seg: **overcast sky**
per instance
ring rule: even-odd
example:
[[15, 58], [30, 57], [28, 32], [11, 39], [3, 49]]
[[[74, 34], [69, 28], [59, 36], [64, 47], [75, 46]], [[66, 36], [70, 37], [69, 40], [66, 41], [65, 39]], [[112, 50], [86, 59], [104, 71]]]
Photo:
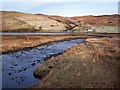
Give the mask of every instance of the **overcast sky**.
[[4, 2], [2, 2], [2, 10], [9, 11], [18, 11], [27, 13], [31, 13], [35, 14], [37, 13], [50, 15], [54, 15], [69, 16], [75, 16], [92, 15], [98, 15], [113, 14], [117, 14], [118, 12], [118, 2], [80, 2], [80, 0], [69, 0], [69, 2], [65, 2], [61, 0], [57, 0], [57, 3], [56, 0], [52, 0], [50, 3], [50, 0], [43, 0], [43, 2], [36, 0], [37, 1], [33, 0], [29, 0], [30, 1], [31, 2], [27, 2], [28, 0], [19, 2], [15, 2], [15, 0], [4, 0]]

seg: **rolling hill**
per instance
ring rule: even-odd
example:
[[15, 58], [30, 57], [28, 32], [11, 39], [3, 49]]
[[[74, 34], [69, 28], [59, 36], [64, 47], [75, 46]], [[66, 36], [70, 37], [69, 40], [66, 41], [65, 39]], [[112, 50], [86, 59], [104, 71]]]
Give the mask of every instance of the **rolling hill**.
[[86, 32], [90, 31], [95, 32], [108, 32], [112, 33], [116, 32], [117, 34], [118, 30], [118, 19], [119, 15], [116, 14], [112, 15], [93, 16], [81, 16], [71, 17], [55, 16], [51, 15], [37, 14], [27, 14], [22, 12], [10, 11], [0, 11], [0, 13], [2, 16], [2, 23], [1, 21], [0, 25], [2, 28], [2, 32]]

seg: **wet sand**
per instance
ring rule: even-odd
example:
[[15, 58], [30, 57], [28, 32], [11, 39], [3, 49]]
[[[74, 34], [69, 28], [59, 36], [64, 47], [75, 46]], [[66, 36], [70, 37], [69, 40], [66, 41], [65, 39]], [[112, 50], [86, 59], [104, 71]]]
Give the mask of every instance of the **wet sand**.
[[50, 58], [50, 59], [37, 67], [34, 72], [34, 75], [42, 80], [43, 81], [33, 86], [33, 88], [119, 88], [120, 86], [120, 80], [119, 76], [120, 72], [119, 68], [120, 66], [120, 37], [119, 37], [114, 36], [110, 38], [108, 37], [98, 38], [90, 39], [86, 39], [86, 42], [79, 44], [76, 45], [69, 49], [64, 53], [58, 56]]

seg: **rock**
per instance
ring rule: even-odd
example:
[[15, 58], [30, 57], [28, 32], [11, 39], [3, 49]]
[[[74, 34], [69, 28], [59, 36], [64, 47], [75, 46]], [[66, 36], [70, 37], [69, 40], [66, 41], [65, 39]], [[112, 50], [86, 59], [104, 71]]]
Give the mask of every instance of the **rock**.
[[34, 63], [30, 64], [33, 66], [36, 64]]
[[11, 75], [11, 73], [8, 73], [8, 75]]
[[44, 69], [42, 70], [36, 71], [38, 70], [34, 71], [33, 76], [34, 74], [34, 77], [41, 79], [49, 73], [51, 71], [48, 69]]

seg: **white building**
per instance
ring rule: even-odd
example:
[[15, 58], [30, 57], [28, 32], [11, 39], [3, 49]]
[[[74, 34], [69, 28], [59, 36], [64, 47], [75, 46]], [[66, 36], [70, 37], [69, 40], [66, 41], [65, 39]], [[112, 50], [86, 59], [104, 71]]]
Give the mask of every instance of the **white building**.
[[92, 32], [93, 30], [92, 29], [88, 29], [88, 32]]

